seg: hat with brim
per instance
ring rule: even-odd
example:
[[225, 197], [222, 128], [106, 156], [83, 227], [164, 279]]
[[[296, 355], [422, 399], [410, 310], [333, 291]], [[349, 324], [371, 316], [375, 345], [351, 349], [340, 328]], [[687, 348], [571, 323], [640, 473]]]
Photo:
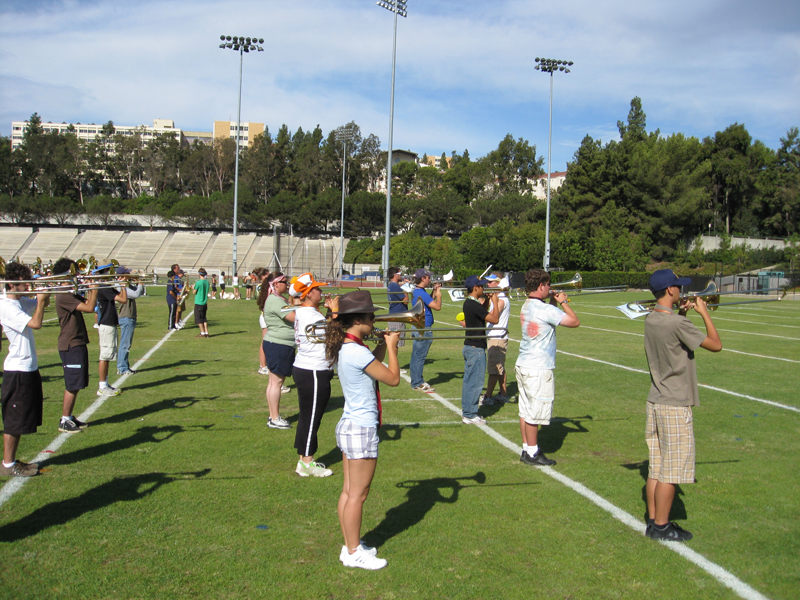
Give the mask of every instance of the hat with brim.
[[656, 292], [667, 289], [668, 287], [689, 285], [692, 280], [686, 277], [682, 278], [677, 277], [671, 269], [662, 269], [654, 272], [649, 279], [649, 286], [652, 292]]
[[481, 279], [475, 275], [469, 275], [465, 281], [465, 288], [471, 289], [477, 286], [487, 286], [489, 282], [485, 279]]
[[431, 272], [423, 268], [420, 268], [415, 272], [414, 277], [417, 279], [421, 279], [427, 276], [431, 276], [432, 274]]
[[374, 313], [380, 310], [384, 310], [383, 307], [377, 306], [373, 304], [371, 296], [368, 291], [360, 290], [345, 294], [338, 299], [338, 314], [345, 314]]
[[115, 269], [115, 274], [119, 275], [130, 274], [131, 270], [126, 267], [122, 266], [120, 266]]
[[295, 281], [290, 285], [289, 292], [290, 296], [305, 299], [310, 291], [315, 288], [329, 285], [326, 283], [318, 282], [314, 279], [313, 275], [310, 273], [305, 273], [297, 277]]

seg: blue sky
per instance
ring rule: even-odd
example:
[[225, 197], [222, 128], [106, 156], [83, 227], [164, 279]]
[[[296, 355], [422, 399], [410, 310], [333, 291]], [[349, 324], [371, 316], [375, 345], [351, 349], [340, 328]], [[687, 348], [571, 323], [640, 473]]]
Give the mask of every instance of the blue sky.
[[[508, 132], [535, 144], [539, 155], [547, 156], [549, 77], [533, 69], [535, 56], [573, 60], [572, 73], [554, 76], [553, 170], [564, 169], [586, 134], [605, 142], [618, 137], [616, 122], [626, 118], [632, 97], [641, 96], [649, 130], [706, 137], [736, 122], [744, 123], [752, 136], [774, 149], [791, 126], [800, 126], [800, 3], [795, 0], [677, 0], [665, 2], [622, 0], [565, 0], [547, 3], [525, 0], [408, 0], [409, 17], [398, 22], [394, 147], [431, 154], [469, 151], [473, 159], [491, 151]], [[370, 0], [5, 0], [0, 5], [0, 134], [10, 136], [11, 120], [25, 120], [36, 110], [45, 122], [152, 124], [153, 118], [172, 118], [181, 129], [210, 131], [214, 120], [236, 119], [239, 56], [218, 48], [220, 34], [264, 37], [266, 51], [245, 56], [242, 119], [265, 122], [273, 133], [285, 122], [292, 131], [320, 126], [325, 133], [352, 120], [380, 138], [385, 149], [388, 141], [393, 15]]]

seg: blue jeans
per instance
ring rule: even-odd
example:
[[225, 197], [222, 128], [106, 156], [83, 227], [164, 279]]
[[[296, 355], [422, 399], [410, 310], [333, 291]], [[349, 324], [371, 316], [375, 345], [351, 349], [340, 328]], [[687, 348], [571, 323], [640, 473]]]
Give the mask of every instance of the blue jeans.
[[486, 355], [484, 349], [465, 345], [462, 351], [465, 364], [464, 376], [462, 386], [462, 417], [471, 418], [477, 416], [478, 412], [480, 394], [483, 388], [485, 371], [486, 371]]
[[416, 388], [424, 383], [423, 373], [424, 363], [433, 340], [433, 333], [427, 329], [421, 333], [414, 331], [412, 333], [413, 344], [410, 362], [410, 375], [412, 388]]
[[119, 319], [120, 338], [117, 357], [117, 369], [118, 373], [126, 373], [129, 369], [128, 359], [130, 347], [131, 347], [136, 323], [136, 319], [123, 317]]

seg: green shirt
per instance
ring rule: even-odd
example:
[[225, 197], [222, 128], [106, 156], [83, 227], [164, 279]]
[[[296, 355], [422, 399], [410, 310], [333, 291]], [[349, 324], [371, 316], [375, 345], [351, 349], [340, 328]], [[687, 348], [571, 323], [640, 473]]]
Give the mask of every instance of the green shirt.
[[195, 305], [206, 305], [208, 299], [209, 283], [207, 279], [202, 278], [195, 281], [194, 287], [196, 292], [194, 302]]
[[265, 321], [267, 325], [267, 333], [263, 339], [268, 342], [290, 346], [295, 346], [294, 331], [293, 324], [285, 319], [288, 313], [282, 313], [281, 309], [288, 304], [285, 299], [276, 294], [270, 294], [265, 303], [263, 313]]

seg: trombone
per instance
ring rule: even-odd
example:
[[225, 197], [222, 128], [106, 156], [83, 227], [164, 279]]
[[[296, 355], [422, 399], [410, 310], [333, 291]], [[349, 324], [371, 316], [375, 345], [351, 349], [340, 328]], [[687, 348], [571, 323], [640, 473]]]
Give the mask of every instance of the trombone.
[[[783, 287], [757, 290], [722, 292], [718, 290], [714, 281], [709, 281], [705, 289], [698, 292], [691, 292], [680, 295], [680, 302], [700, 297], [705, 301], [709, 310], [714, 311], [721, 306], [727, 306], [781, 301], [787, 293], [787, 288]], [[650, 314], [655, 308], [657, 301], [653, 300], [636, 301], [614, 307], [630, 318], [634, 319]], [[721, 296], [735, 294], [744, 295], [754, 293], [764, 293], [773, 291], [784, 292], [778, 297], [766, 299], [726, 302], [720, 302]]]
[[582, 294], [587, 292], [591, 294], [622, 292], [627, 291], [629, 286], [623, 285], [604, 286], [589, 288], [582, 288], [582, 276], [577, 272], [571, 280], [550, 285], [551, 289], [554, 288], [569, 287], [574, 288], [574, 293]]
[[[424, 307], [419, 298], [411, 310], [399, 313], [391, 313], [375, 316], [374, 322], [397, 322], [410, 324], [418, 330], [453, 333], [453, 328], [425, 328]], [[326, 321], [318, 321], [307, 326], [305, 332], [309, 342], [317, 344], [325, 343], [325, 331]], [[485, 328], [467, 328], [463, 334], [457, 335], [433, 335], [434, 339], [485, 339], [489, 337]], [[382, 338], [384, 330], [377, 330], [365, 340], [376, 340]], [[492, 328], [493, 332], [507, 332], [507, 328]], [[404, 335], [401, 331], [401, 339], [409, 339]]]

